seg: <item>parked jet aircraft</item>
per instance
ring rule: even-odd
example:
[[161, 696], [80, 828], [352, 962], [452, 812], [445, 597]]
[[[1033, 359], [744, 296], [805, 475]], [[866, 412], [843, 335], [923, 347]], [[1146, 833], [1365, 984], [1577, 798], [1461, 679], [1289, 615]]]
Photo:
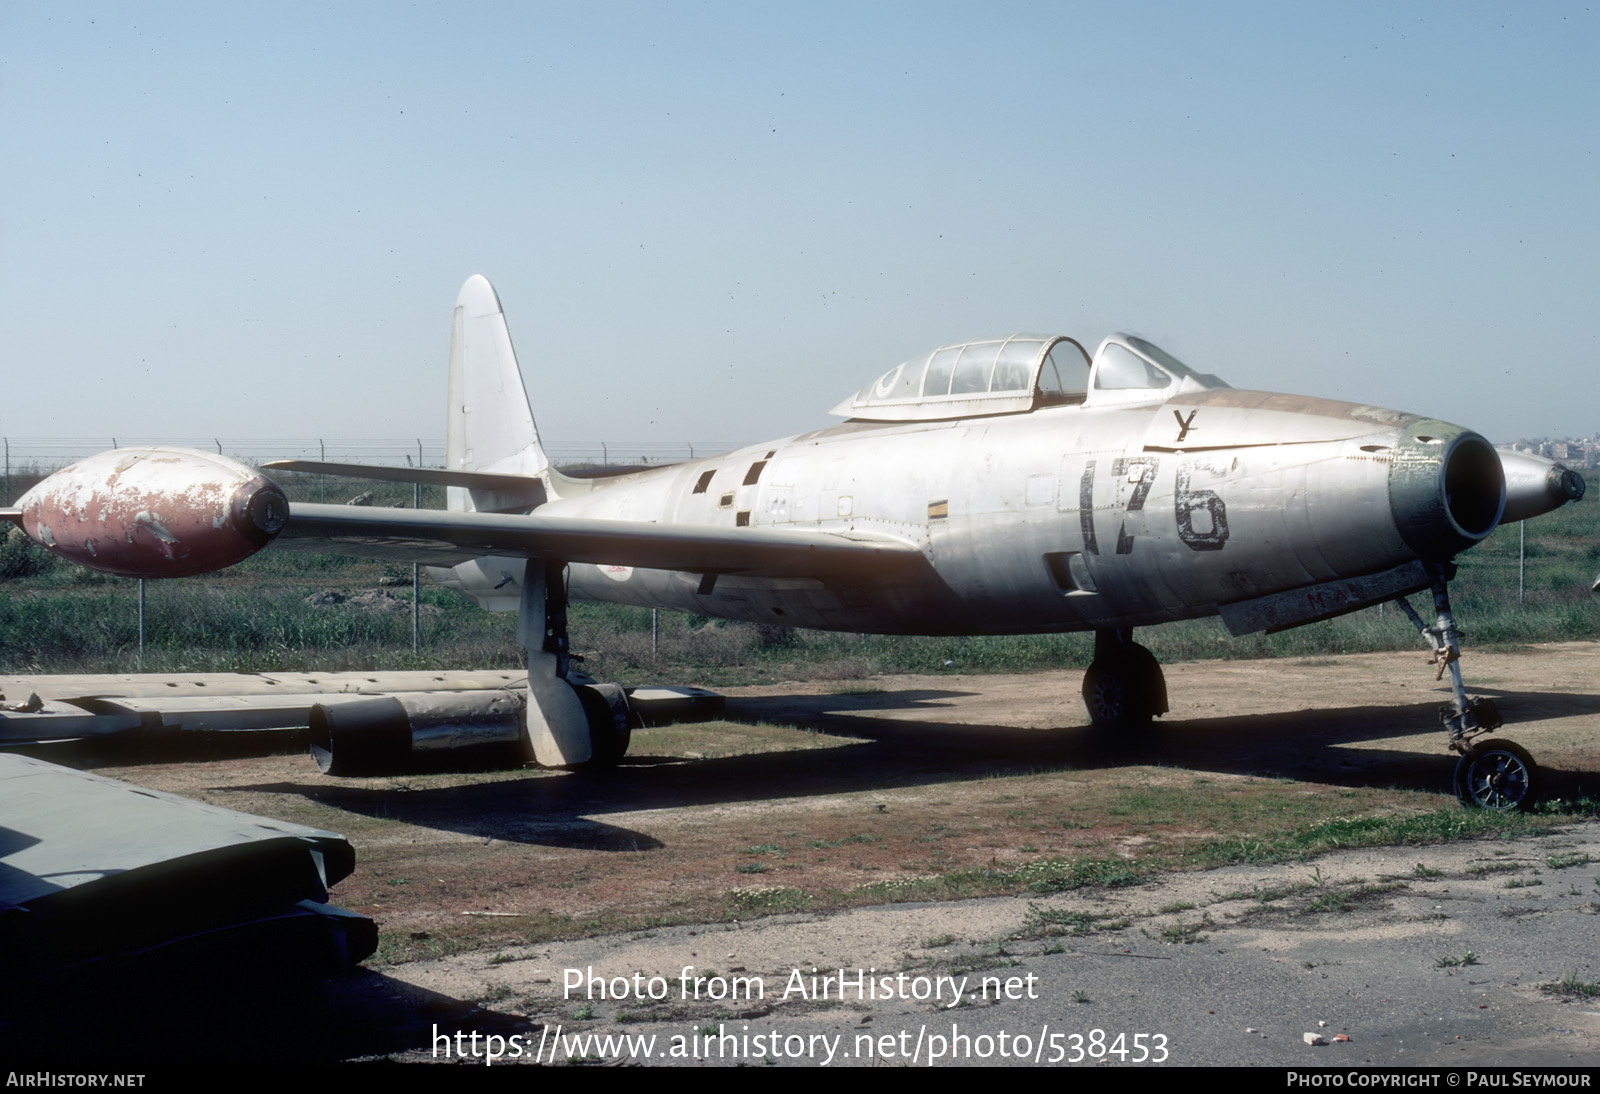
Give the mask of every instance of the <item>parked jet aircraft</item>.
[[[89, 566], [140, 576], [178, 576], [226, 565], [264, 545], [447, 565], [445, 580], [490, 608], [516, 609], [530, 668], [525, 732], [535, 758], [547, 766], [616, 761], [628, 743], [622, 690], [586, 681], [569, 663], [565, 604], [571, 596], [803, 627], [900, 634], [1004, 634], [1093, 630], [1097, 639], [1082, 691], [1094, 722], [1128, 728], [1169, 710], [1164, 678], [1154, 657], [1133, 639], [1134, 628], [1219, 613], [1233, 634], [1284, 629], [1398, 598], [1451, 676], [1452, 700], [1443, 715], [1463, 800], [1506, 809], [1529, 801], [1536, 767], [1520, 746], [1480, 738], [1501, 723], [1491, 701], [1467, 696], [1448, 593], [1454, 558], [1506, 520], [1521, 520], [1582, 496], [1584, 480], [1558, 463], [1495, 451], [1477, 432], [1413, 414], [1323, 399], [1235, 389], [1138, 337], [1113, 333], [1093, 351], [1068, 336], [1018, 335], [943, 347], [891, 368], [834, 407], [843, 424], [677, 465], [579, 479], [554, 469], [542, 449], [498, 297], [484, 277], [469, 279], [453, 311], [444, 469], [384, 468], [291, 460], [267, 468], [441, 484], [449, 488], [446, 512], [293, 504], [264, 476], [219, 456], [177, 449], [122, 450], [90, 458], [45, 480], [5, 514], [48, 548]], [[328, 748], [378, 751], [387, 727], [325, 725]], [[1435, 622], [1423, 622], [1403, 597], [1429, 590]]]

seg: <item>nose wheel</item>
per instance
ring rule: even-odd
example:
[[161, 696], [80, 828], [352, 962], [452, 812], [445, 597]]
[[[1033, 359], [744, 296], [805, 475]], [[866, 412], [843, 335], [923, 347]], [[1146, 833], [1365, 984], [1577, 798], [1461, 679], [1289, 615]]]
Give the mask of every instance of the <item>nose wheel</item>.
[[1448, 596], [1448, 581], [1454, 574], [1453, 564], [1436, 562], [1428, 565], [1437, 620], [1431, 627], [1422, 619], [1403, 596], [1395, 599], [1434, 651], [1433, 663], [1437, 666], [1436, 681], [1450, 675], [1452, 702], [1442, 708], [1440, 717], [1448, 735], [1448, 748], [1460, 754], [1453, 781], [1454, 792], [1465, 806], [1503, 811], [1526, 810], [1534, 803], [1537, 784], [1537, 766], [1527, 751], [1511, 741], [1494, 739], [1472, 743], [1473, 739], [1502, 726], [1503, 720], [1491, 698], [1467, 696], [1461, 673], [1459, 639]]
[[1464, 753], [1457, 763], [1454, 778], [1454, 789], [1460, 801], [1468, 806], [1508, 812], [1528, 809], [1535, 799], [1538, 776], [1537, 766], [1527, 751], [1511, 741], [1495, 739], [1481, 742]]

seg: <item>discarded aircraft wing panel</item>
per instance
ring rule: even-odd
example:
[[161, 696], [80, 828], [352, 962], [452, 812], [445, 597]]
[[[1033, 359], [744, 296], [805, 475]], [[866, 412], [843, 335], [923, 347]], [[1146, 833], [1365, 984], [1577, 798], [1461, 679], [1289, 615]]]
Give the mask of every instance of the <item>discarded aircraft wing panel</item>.
[[63, 700], [177, 697], [184, 698], [330, 694], [382, 694], [398, 692], [478, 690], [525, 685], [525, 673], [492, 669], [479, 671], [383, 670], [360, 672], [233, 672], [187, 673], [175, 676], [146, 673], [99, 674], [56, 674], [33, 676], [0, 676], [0, 693], [21, 695], [35, 692], [44, 700]]
[[26, 710], [0, 710], [0, 745], [5, 745], [80, 738], [88, 736], [147, 730], [160, 723], [161, 718], [130, 710], [115, 711], [92, 710], [81, 704], [45, 699], [36, 704], [29, 702]]
[[0, 747], [123, 735], [148, 735], [153, 732], [273, 732], [308, 728], [313, 705], [352, 702], [390, 693], [439, 695], [494, 689], [524, 690], [526, 673], [486, 670], [478, 672], [388, 671], [357, 673], [197, 673], [179, 675], [125, 674], [0, 677], [0, 697], [18, 697], [0, 704]]
[[133, 786], [18, 755], [0, 754], [0, 964], [10, 970], [40, 971], [137, 952], [286, 911], [301, 901], [325, 902], [329, 887], [352, 872], [355, 857], [348, 843], [337, 834], [248, 815]]

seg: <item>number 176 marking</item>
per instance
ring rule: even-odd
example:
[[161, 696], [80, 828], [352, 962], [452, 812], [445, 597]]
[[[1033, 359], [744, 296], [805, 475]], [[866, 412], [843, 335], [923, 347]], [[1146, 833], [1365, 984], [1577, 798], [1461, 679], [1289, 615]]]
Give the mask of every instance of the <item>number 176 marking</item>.
[[[1225, 544], [1229, 535], [1225, 502], [1215, 491], [1192, 486], [1193, 472], [1198, 469], [1217, 473], [1215, 468], [1195, 457], [1185, 457], [1179, 463], [1175, 477], [1174, 514], [1179, 539], [1194, 551], [1220, 550]], [[1159, 469], [1159, 458], [1154, 456], [1116, 457], [1110, 466], [1114, 482], [1126, 481], [1135, 485], [1126, 504], [1126, 513], [1142, 511]], [[1098, 461], [1087, 460], [1080, 480], [1079, 499], [1080, 521], [1085, 553], [1100, 554], [1094, 523], [1093, 483]], [[1119, 526], [1116, 554], [1131, 554], [1135, 538], [1127, 532], [1124, 520]], [[1206, 515], [1198, 529], [1195, 518], [1197, 512]]]

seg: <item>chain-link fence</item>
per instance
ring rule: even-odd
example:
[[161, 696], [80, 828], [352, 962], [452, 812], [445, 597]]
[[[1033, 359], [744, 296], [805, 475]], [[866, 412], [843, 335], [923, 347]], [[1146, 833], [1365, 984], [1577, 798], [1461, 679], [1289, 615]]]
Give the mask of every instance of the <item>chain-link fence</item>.
[[[433, 579], [426, 567], [268, 549], [226, 570], [189, 579], [143, 581], [100, 574], [58, 558], [31, 544], [10, 524], [0, 529], [0, 672], [322, 670], [335, 668], [517, 665], [521, 655], [514, 643], [514, 619], [482, 611]], [[160, 443], [216, 451], [251, 464], [284, 457], [403, 466], [442, 467], [445, 448], [441, 440], [174, 439], [120, 438], [5, 438], [2, 504], [10, 504], [44, 476], [98, 450]], [[291, 500], [443, 509], [444, 488], [328, 475], [273, 473]], [[738, 447], [710, 442], [595, 442], [546, 448], [554, 461], [563, 466], [663, 465]]]

